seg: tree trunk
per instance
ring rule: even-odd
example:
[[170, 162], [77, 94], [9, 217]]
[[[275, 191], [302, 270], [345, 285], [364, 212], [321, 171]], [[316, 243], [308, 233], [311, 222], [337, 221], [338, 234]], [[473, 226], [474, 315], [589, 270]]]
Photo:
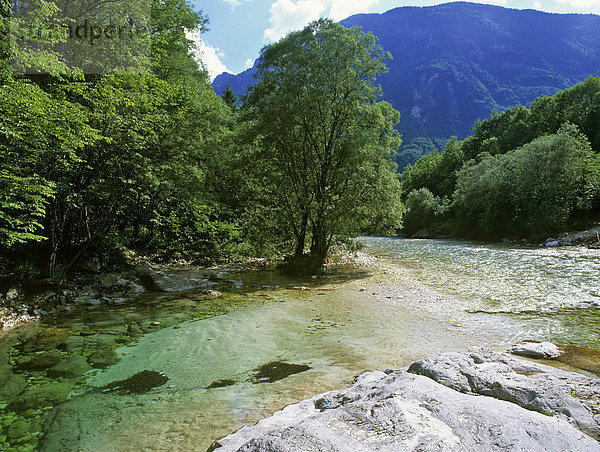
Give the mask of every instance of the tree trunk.
[[303, 213], [302, 221], [300, 231], [298, 235], [295, 250], [294, 257], [301, 257], [304, 253], [306, 238], [307, 229], [308, 221], [308, 212]]
[[314, 264], [316, 270], [320, 269], [325, 262], [329, 248], [329, 235], [322, 224], [317, 224], [313, 230], [313, 234], [310, 252], [311, 259]]

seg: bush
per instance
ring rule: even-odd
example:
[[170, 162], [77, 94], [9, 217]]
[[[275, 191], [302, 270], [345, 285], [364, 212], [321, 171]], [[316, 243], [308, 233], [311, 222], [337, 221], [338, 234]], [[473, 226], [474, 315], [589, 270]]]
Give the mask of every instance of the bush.
[[479, 162], [471, 161], [459, 172], [453, 205], [457, 219], [468, 229], [478, 229], [482, 232], [496, 234], [511, 232], [536, 236], [558, 231], [563, 228], [574, 210], [587, 208], [598, 189], [598, 156], [594, 155], [586, 138], [580, 134], [575, 126], [567, 124], [561, 128], [557, 134], [540, 137], [525, 145], [504, 155], [482, 154]]
[[406, 202], [406, 211], [404, 221], [403, 229], [406, 234], [411, 234], [421, 229], [432, 226], [439, 223], [444, 217], [448, 209], [448, 203], [435, 196], [426, 188], [419, 188], [421, 189], [411, 191], [407, 197]]

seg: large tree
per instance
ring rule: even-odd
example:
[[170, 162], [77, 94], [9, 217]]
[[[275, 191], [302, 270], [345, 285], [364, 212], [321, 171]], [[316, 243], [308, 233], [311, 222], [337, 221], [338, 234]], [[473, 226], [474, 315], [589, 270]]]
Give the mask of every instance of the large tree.
[[[334, 238], [355, 235], [372, 219], [387, 211], [399, 212], [395, 194], [390, 196], [399, 186], [391, 156], [401, 141], [394, 128], [400, 116], [388, 103], [376, 101], [382, 92], [374, 79], [387, 70], [384, 61], [391, 57], [377, 43], [376, 37], [357, 28], [348, 29], [323, 18], [274, 44], [262, 48], [256, 84], [244, 99], [243, 116], [249, 123], [250, 135], [255, 141], [249, 156], [258, 173], [257, 182], [269, 201], [279, 225], [285, 225], [291, 232], [294, 261], [304, 263], [304, 270], [311, 271], [322, 266]], [[390, 226], [396, 226], [399, 215], [385, 215]], [[310, 242], [309, 254], [304, 254]]]

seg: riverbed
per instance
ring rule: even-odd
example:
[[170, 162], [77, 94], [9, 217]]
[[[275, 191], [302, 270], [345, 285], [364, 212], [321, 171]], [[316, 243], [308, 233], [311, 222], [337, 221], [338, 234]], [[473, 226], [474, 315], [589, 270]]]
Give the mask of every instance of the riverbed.
[[[600, 266], [599, 252], [581, 249], [537, 249], [447, 241], [376, 238], [362, 238], [366, 252], [358, 255], [353, 263], [334, 266], [323, 274], [303, 279], [291, 279], [269, 271], [229, 275], [235, 286], [220, 287], [226, 295], [211, 301], [192, 291], [176, 295], [147, 294], [120, 307], [95, 306], [49, 320], [35, 328], [57, 327], [77, 335], [89, 331], [99, 336], [123, 336], [123, 329], [135, 322], [145, 333], [116, 350], [120, 361], [99, 371], [90, 371], [74, 387], [67, 402], [43, 412], [44, 428], [37, 447], [47, 451], [62, 450], [205, 450], [216, 439], [246, 425], [250, 425], [281, 408], [321, 392], [349, 386], [357, 374], [367, 370], [403, 367], [423, 357], [450, 350], [465, 350], [483, 345], [499, 351], [522, 339], [551, 340], [565, 344], [600, 348], [600, 339], [597, 277]], [[143, 393], [107, 390], [114, 381], [122, 381], [149, 370], [168, 380]]]

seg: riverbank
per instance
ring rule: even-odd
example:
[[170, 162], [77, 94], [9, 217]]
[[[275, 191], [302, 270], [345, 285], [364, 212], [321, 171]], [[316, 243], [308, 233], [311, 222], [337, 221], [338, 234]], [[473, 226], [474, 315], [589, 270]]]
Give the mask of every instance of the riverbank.
[[208, 267], [176, 262], [163, 264], [157, 264], [148, 258], [132, 256], [128, 262], [118, 271], [110, 271], [86, 267], [86, 271], [82, 271], [69, 283], [57, 286], [49, 281], [15, 281], [4, 285], [4, 290], [0, 295], [0, 331], [7, 330], [26, 322], [38, 321], [45, 316], [68, 312], [82, 305], [120, 305], [145, 293], [172, 293], [200, 289], [204, 289], [209, 295], [211, 287], [223, 282], [235, 285], [237, 281], [228, 281], [228, 275], [249, 271], [263, 269], [274, 264], [266, 259], [253, 259], [242, 262], [225, 264]]
[[[118, 271], [102, 269], [95, 262], [88, 262], [80, 268], [76, 277], [68, 283], [58, 286], [47, 280], [40, 281], [34, 280], [10, 281], [6, 278], [0, 283], [0, 331], [12, 328], [25, 322], [37, 321], [45, 315], [68, 311], [81, 304], [97, 305], [104, 304], [120, 304], [143, 293], [151, 292], [178, 292], [197, 289], [204, 289], [208, 292], [215, 284], [228, 279], [228, 275], [248, 271], [265, 269], [276, 265], [275, 261], [264, 259], [250, 259], [242, 262], [230, 263], [209, 267], [201, 267], [187, 263], [177, 262], [158, 264], [148, 257], [140, 256], [130, 252]], [[540, 243], [534, 240], [522, 239], [502, 239], [499, 243], [517, 246], [561, 247], [576, 246], [600, 250], [600, 226], [590, 229], [558, 235], [557, 238], [549, 237]], [[422, 229], [411, 236], [418, 239], [458, 239], [457, 234], [447, 227]], [[355, 253], [338, 249], [330, 259], [328, 266], [355, 263], [360, 265], [361, 259], [368, 259], [361, 253]], [[492, 245], [498, 242], [488, 242]]]
[[[539, 246], [550, 247], [573, 246], [579, 246], [594, 249], [600, 249], [600, 225], [592, 228], [558, 234], [554, 238], [553, 236], [529, 238], [500, 238], [496, 241], [488, 242], [493, 243], [497, 242], [523, 246]], [[406, 235], [405, 238], [426, 239], [454, 239], [477, 240], [483, 241], [482, 237], [476, 236], [461, 235], [456, 229], [451, 226], [440, 226], [426, 228], [419, 230], [413, 234]]]

